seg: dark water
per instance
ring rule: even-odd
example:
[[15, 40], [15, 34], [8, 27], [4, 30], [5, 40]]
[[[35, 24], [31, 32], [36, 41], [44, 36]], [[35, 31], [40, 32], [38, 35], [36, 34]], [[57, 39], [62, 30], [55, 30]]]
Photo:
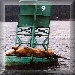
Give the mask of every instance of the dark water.
[[38, 62], [40, 63], [32, 63], [24, 65], [11, 66], [6, 66], [5, 69], [8, 70], [16, 70], [14, 69], [19, 70], [48, 70], [48, 69], [52, 70], [56, 70], [56, 67], [58, 67], [58, 62], [45, 63]]
[[62, 65], [59, 65], [58, 60], [57, 62], [45, 63], [31, 63], [27, 65], [23, 65], [11, 66], [5, 66], [5, 71], [0, 75], [71, 75], [75, 73], [68, 71], [70, 70], [65, 70], [67, 71], [63, 70], [61, 72], [60, 67]]

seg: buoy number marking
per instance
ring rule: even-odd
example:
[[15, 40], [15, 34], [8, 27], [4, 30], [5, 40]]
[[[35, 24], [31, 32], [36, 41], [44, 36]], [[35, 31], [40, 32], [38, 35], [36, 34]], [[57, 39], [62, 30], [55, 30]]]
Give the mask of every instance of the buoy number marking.
[[45, 10], [45, 6], [44, 6], [41, 7], [43, 12]]

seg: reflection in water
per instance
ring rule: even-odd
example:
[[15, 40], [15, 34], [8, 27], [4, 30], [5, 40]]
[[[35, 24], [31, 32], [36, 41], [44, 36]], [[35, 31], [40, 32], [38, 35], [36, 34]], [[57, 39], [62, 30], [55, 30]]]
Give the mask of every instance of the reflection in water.
[[57, 68], [59, 64], [57, 60], [56, 62], [50, 62], [42, 63], [44, 62], [40, 63], [42, 62], [36, 63], [32, 63], [24, 65], [20, 65], [12, 66], [5, 66], [5, 69], [8, 70], [49, 70], [47, 69], [55, 70], [56, 66]]

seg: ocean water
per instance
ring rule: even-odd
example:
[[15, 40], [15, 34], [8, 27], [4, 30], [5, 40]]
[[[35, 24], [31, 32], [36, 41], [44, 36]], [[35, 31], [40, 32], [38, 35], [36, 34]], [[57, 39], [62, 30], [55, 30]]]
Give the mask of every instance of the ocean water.
[[[8, 72], [10, 73], [8, 74], [12, 74], [13, 72], [14, 71], [10, 72], [12, 71], [9, 72], [10, 68], [11, 70], [15, 70], [15, 73], [18, 72], [18, 70], [19, 70], [23, 70], [24, 71], [25, 70], [26, 71], [27, 69], [28, 73], [31, 72], [33, 73], [34, 70], [37, 70], [35, 72], [37, 73], [38, 71], [40, 75], [40, 71], [48, 74], [48, 73], [52, 73], [59, 72], [57, 73], [64, 71], [64, 73], [68, 72], [68, 74], [71, 69], [70, 64], [71, 64], [70, 61], [71, 60], [70, 55], [70, 23], [71, 25], [70, 21], [57, 21], [51, 20], [50, 24], [49, 27], [50, 25], [50, 30], [49, 43], [49, 47], [47, 47], [53, 50], [55, 54], [60, 55], [66, 58], [67, 59], [61, 58], [58, 59], [58, 63], [56, 64], [52, 64], [54, 65], [50, 64], [51, 65], [46, 64], [44, 65], [47, 65], [45, 69], [44, 68], [44, 67], [40, 70], [40, 68], [36, 69], [36, 68], [34, 69], [32, 68], [28, 70], [27, 68], [23, 69], [23, 67], [19, 68], [21, 67], [16, 67], [18, 68], [14, 67], [14, 68], [11, 67], [7, 68], [9, 69], [5, 68], [5, 72], [9, 73]], [[1, 32], [3, 35], [2, 39], [3, 41], [2, 42], [4, 43], [0, 43], [1, 45], [1, 49], [3, 49], [3, 52], [9, 49], [11, 49], [12, 46], [14, 46], [14, 42], [16, 33], [15, 34], [17, 24], [19, 23], [16, 22], [6, 22], [2, 24], [2, 32]], [[40, 65], [38, 63], [38, 66], [37, 67]], [[17, 68], [19, 69], [17, 70]]]

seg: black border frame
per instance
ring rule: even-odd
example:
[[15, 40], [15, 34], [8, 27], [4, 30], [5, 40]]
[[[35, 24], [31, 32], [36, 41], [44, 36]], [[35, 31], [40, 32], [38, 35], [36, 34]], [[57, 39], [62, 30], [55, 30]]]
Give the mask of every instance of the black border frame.
[[[10, 70], [12, 71], [8, 70], [6, 71], [4, 70], [2, 74], [3, 75], [12, 75], [10, 74], [16, 75], [18, 75], [16, 74], [20, 75], [22, 74], [17, 74], [19, 73], [20, 72], [25, 74], [22, 75], [28, 75], [32, 74], [31, 75], [33, 74], [40, 75], [48, 75], [46, 74], [53, 75], [70, 75], [75, 74], [75, 72], [71, 70], [72, 71], [68, 70], [56, 71], [50, 71], [42, 70], [44, 71], [38, 70], [30, 70], [32, 71], [28, 70]], [[1, 22], [5, 22], [5, 5], [19, 5], [19, 0], [2, 0], [0, 1], [1, 7], [0, 6], [1, 12], [1, 19], [2, 17]], [[74, 1], [75, 0], [73, 0], [47, 0], [53, 3], [51, 4], [54, 5], [70, 5], [70, 7]], [[70, 18], [71, 16], [73, 14], [70, 14]], [[12, 73], [9, 74], [10, 71]], [[71, 11], [70, 11], [71, 13], [73, 12]], [[73, 7], [71, 7], [71, 8], [72, 8]], [[18, 71], [19, 71], [19, 72], [18, 72]]]

